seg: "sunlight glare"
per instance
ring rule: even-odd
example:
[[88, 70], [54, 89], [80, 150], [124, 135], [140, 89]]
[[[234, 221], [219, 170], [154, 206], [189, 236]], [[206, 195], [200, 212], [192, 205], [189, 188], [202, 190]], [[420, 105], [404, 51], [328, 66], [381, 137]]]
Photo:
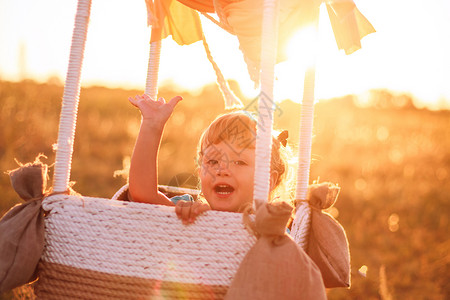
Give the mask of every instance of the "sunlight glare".
[[306, 68], [314, 66], [316, 58], [317, 52], [318, 33], [317, 29], [313, 26], [309, 26], [302, 29], [295, 34], [291, 39], [287, 47], [287, 53], [288, 61], [291, 61], [302, 69], [306, 71]]
[[277, 82], [275, 89], [276, 99], [281, 100], [289, 99], [296, 102], [301, 102], [303, 91], [303, 82], [305, 73], [307, 69], [312, 67], [315, 65], [318, 33], [314, 26], [309, 26], [298, 31], [291, 39], [286, 48], [286, 61], [280, 63], [276, 66]]
[[358, 271], [358, 272], [361, 276], [366, 277], [367, 275], [368, 267], [365, 265], [364, 265], [360, 267]]

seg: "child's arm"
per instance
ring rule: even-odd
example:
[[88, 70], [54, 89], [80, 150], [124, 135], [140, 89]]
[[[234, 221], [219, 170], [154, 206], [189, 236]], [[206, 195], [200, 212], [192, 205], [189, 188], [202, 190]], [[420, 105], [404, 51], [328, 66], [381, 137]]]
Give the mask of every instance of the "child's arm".
[[131, 160], [129, 179], [129, 191], [132, 199], [137, 202], [142, 202], [167, 205], [174, 205], [166, 196], [158, 191], [158, 184], [157, 179], [158, 175], [157, 166], [157, 159], [159, 147], [164, 127], [167, 121], [176, 105], [182, 98], [179, 96], [172, 98], [167, 104], [162, 97], [157, 101], [152, 100], [148, 95], [130, 97], [129, 100], [132, 104], [140, 109], [142, 116], [142, 120], [139, 134], [134, 149]]

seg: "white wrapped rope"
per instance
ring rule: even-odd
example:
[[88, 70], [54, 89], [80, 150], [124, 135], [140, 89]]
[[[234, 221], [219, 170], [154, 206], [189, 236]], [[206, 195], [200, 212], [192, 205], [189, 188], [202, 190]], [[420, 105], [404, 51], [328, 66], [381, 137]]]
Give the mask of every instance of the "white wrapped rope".
[[153, 99], [157, 99], [158, 87], [158, 78], [160, 61], [161, 45], [161, 40], [155, 41], [150, 43], [149, 59], [148, 64], [146, 83], [145, 90], [145, 94], [149, 95]]
[[306, 71], [304, 85], [304, 95], [301, 107], [300, 130], [300, 138], [298, 156], [299, 161], [298, 164], [296, 190], [295, 199], [300, 200], [306, 200], [309, 181], [311, 156], [314, 109], [314, 97], [315, 75], [315, 68], [311, 67]]
[[[242, 221], [242, 214], [216, 211], [209, 211], [197, 219], [193, 225], [185, 226], [178, 220], [173, 207], [78, 196], [56, 195], [44, 199], [43, 208], [50, 212], [46, 219], [46, 245], [41, 259], [46, 266], [63, 266], [68, 273], [87, 272], [98, 272], [98, 274], [143, 279], [154, 282], [169, 281], [189, 285], [228, 287], [242, 259], [257, 239], [246, 230]], [[53, 287], [42, 284], [38, 289], [43, 293]], [[105, 281], [104, 279], [92, 278], [93, 281]], [[44, 272], [42, 282], [47, 280]], [[70, 284], [70, 280], [65, 279], [65, 284]], [[52, 283], [58, 284], [55, 278]]]
[[261, 47], [261, 91], [258, 103], [258, 120], [256, 144], [255, 155], [254, 197], [254, 209], [268, 200], [270, 189], [270, 167], [272, 142], [273, 114], [275, 105], [273, 97], [274, 75], [274, 68], [276, 60], [277, 50], [277, 41], [278, 23], [277, 19], [278, 13], [278, 5], [276, 0], [264, 0], [263, 5], [263, 17]]
[[[314, 97], [315, 75], [315, 68], [314, 66], [306, 71], [304, 85], [304, 94], [301, 111], [300, 132], [300, 138], [298, 158], [299, 159], [298, 166], [296, 192], [295, 197], [296, 201], [303, 201], [307, 199], [308, 186], [309, 182], [312, 141], [312, 136], [314, 113]], [[296, 216], [293, 223], [291, 233], [294, 239], [305, 251], [307, 247], [307, 241], [310, 228], [310, 208], [308, 202], [301, 202], [296, 208]]]
[[69, 185], [71, 166], [77, 114], [79, 101], [81, 72], [90, 13], [91, 0], [79, 0], [78, 4], [73, 34], [68, 68], [65, 85], [60, 119], [56, 153], [53, 186], [54, 192], [63, 192], [67, 190]]
[[308, 246], [308, 241], [310, 226], [310, 221], [311, 209], [308, 202], [304, 201], [297, 204], [295, 218], [292, 225], [290, 234], [299, 246], [306, 251]]

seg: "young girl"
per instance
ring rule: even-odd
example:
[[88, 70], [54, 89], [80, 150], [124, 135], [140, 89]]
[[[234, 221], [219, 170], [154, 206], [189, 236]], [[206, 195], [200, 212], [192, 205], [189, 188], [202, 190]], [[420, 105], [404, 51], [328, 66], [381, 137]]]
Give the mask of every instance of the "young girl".
[[[210, 209], [234, 212], [239, 212], [252, 203], [253, 199], [253, 193], [255, 162], [256, 122], [248, 112], [234, 112], [222, 115], [212, 122], [202, 135], [198, 145], [199, 174], [202, 195], [205, 201], [191, 201], [181, 200], [177, 197], [170, 199], [158, 191], [157, 176], [157, 155], [164, 127], [174, 108], [182, 98], [178, 96], [166, 103], [163, 97], [156, 101], [145, 95], [128, 98], [130, 102], [141, 110], [142, 122], [131, 160], [129, 179], [129, 194], [133, 201], [176, 206], [175, 210], [179, 218], [186, 224], [194, 222], [198, 215]], [[277, 196], [277, 190], [280, 190], [288, 170], [286, 140], [287, 135], [283, 134], [284, 141], [273, 138], [271, 162], [270, 191], [271, 201]]]

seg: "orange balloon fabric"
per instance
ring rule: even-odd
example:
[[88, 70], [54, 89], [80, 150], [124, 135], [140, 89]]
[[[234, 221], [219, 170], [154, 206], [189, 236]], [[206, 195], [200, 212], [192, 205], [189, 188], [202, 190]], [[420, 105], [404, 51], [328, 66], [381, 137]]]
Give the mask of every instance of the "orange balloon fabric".
[[[208, 13], [216, 12], [222, 24], [237, 36], [251, 77], [257, 83], [259, 77], [263, 10], [263, 0], [146, 0], [150, 18], [153, 19], [152, 41], [159, 40], [171, 35], [175, 41], [181, 45], [189, 44], [201, 39], [202, 33], [200, 21], [197, 11]], [[279, 5], [278, 22], [279, 26], [277, 45], [263, 45], [269, 47], [277, 47], [277, 62], [284, 60], [287, 45], [293, 35], [304, 26], [318, 23], [320, 5], [324, 2], [326, 6], [336, 40], [339, 49], [343, 49], [347, 55], [361, 48], [360, 40], [369, 33], [376, 32], [368, 20], [361, 14], [352, 0], [334, 0], [330, 1], [316, 0], [278, 0]]]

